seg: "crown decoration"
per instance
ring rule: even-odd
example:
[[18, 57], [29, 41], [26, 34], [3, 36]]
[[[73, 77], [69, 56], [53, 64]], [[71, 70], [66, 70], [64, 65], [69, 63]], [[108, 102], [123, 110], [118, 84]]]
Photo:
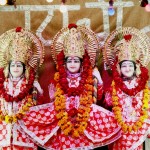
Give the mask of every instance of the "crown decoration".
[[78, 29], [74, 28], [70, 28], [72, 29], [68, 30], [68, 35], [67, 33], [64, 39], [64, 51], [65, 57], [72, 56], [77, 56], [81, 58], [83, 57], [84, 53], [84, 45], [81, 33], [76, 30]]
[[85, 50], [87, 50], [88, 54], [90, 57], [91, 64], [94, 66], [95, 64], [95, 60], [97, 51], [100, 49], [99, 42], [96, 36], [96, 35], [91, 29], [81, 25], [71, 24], [69, 24], [68, 27], [65, 27], [60, 30], [54, 37], [52, 41], [51, 48], [52, 57], [53, 57], [55, 63], [57, 63], [57, 56], [63, 49], [65, 56], [65, 57], [70, 56], [77, 56], [81, 58], [83, 57]]
[[32, 55], [32, 45], [31, 38], [27, 36], [24, 37], [24, 36], [25, 35], [20, 32], [18, 32], [15, 37], [16, 38], [11, 41], [9, 46], [8, 47], [9, 56], [7, 56], [11, 59], [10, 60], [20, 61], [24, 63], [25, 65], [29, 59]]
[[118, 42], [116, 44], [114, 48], [116, 52], [116, 54], [118, 57], [118, 62], [120, 62], [124, 60], [129, 60], [134, 61], [138, 60], [140, 53], [136, 52], [139, 51], [140, 51], [140, 47], [137, 47], [138, 44], [136, 40], [135, 41], [133, 37], [132, 39], [132, 35], [128, 34], [126, 35], [124, 35], [123, 39], [122, 39]]
[[117, 58], [118, 58], [118, 62], [120, 62], [124, 60], [140, 61], [140, 63], [144, 66], [148, 65], [149, 61], [150, 61], [149, 56], [150, 58], [150, 41], [148, 36], [139, 30], [135, 28], [129, 27], [123, 27], [125, 28], [121, 28], [117, 29], [110, 34], [107, 38], [105, 42], [104, 47], [103, 53], [104, 61], [108, 67], [111, 67], [114, 63], [116, 59]]
[[31, 32], [20, 27], [15, 28], [17, 29], [13, 29], [5, 32], [5, 33], [0, 36], [0, 67], [4, 67], [8, 64], [10, 60], [20, 61], [24, 63], [26, 65], [28, 65], [34, 68], [36, 68], [38, 63], [36, 62], [41, 61], [39, 62], [39, 66], [43, 63], [44, 53], [44, 48], [38, 37]]

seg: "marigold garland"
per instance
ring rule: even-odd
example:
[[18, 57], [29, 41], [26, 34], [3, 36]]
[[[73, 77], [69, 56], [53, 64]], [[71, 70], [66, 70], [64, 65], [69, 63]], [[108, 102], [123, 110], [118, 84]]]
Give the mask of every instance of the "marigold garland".
[[35, 77], [35, 73], [33, 69], [30, 69], [29, 81], [28, 82], [26, 85], [26, 89], [25, 87], [22, 92], [21, 92], [16, 96], [14, 97], [8, 94], [7, 93], [4, 87], [4, 83], [5, 79], [4, 75], [3, 68], [0, 68], [0, 94], [5, 101], [10, 102], [16, 101], [17, 102], [21, 101], [26, 98], [27, 101], [18, 112], [18, 113], [12, 115], [8, 115], [8, 113], [7, 112], [3, 113], [1, 109], [0, 112], [0, 121], [5, 121], [7, 123], [11, 123], [16, 122], [24, 117], [26, 113], [29, 109], [31, 106], [35, 105], [35, 103], [32, 99], [32, 95], [28, 95], [30, 91], [33, 86], [33, 84]]
[[119, 98], [117, 94], [116, 86], [115, 81], [112, 81], [112, 101], [113, 107], [112, 109], [114, 113], [116, 119], [119, 124], [124, 132], [127, 132], [136, 131], [142, 127], [143, 123], [148, 117], [148, 112], [149, 104], [148, 106], [149, 100], [149, 90], [147, 84], [145, 87], [143, 95], [144, 95], [142, 101], [143, 105], [142, 106], [141, 113], [140, 111], [141, 115], [138, 120], [133, 124], [135, 125], [126, 125], [128, 124], [124, 121], [123, 120], [121, 110], [121, 105], [119, 103]]
[[[92, 83], [93, 85], [92, 74], [92, 68], [90, 64], [89, 58], [87, 52], [84, 55], [82, 64], [83, 66], [83, 70], [81, 74], [81, 79], [77, 88], [71, 88], [68, 86], [67, 75], [63, 64], [64, 62], [64, 55], [62, 51], [58, 56], [58, 71], [60, 72], [56, 72], [54, 78], [57, 84], [56, 85], [55, 100], [54, 105], [55, 103], [55, 109], [57, 112], [56, 118], [59, 119], [58, 124], [65, 135], [69, 135], [70, 134], [74, 137], [78, 137], [83, 133], [87, 126], [87, 122], [89, 118], [90, 108], [90, 107], [93, 102], [92, 91], [93, 93]], [[67, 96], [74, 96], [76, 95], [80, 96], [80, 105], [78, 109], [79, 110], [70, 110], [70, 112], [67, 112], [66, 109], [66, 98], [65, 94], [67, 94]], [[77, 114], [74, 122], [70, 121], [68, 116], [72, 114]]]
[[29, 95], [26, 97], [27, 101], [16, 114], [11, 115], [7, 115], [9, 114], [5, 112], [5, 114], [3, 114], [3, 113], [0, 109], [0, 121], [5, 121], [7, 123], [14, 123], [18, 121], [16, 120], [21, 120], [26, 114], [26, 113], [29, 109], [31, 106], [35, 105], [35, 103], [32, 99], [32, 95]]

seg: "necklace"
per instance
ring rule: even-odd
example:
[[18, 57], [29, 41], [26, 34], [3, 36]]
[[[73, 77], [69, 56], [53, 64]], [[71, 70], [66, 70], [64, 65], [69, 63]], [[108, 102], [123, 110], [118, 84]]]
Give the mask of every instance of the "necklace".
[[72, 76], [68, 77], [66, 78], [68, 78], [69, 86], [70, 87], [78, 87], [78, 77], [72, 77], [74, 76], [70, 77]]
[[9, 94], [14, 96], [19, 94], [19, 92], [23, 90], [25, 87], [26, 89], [26, 82], [27, 84], [26, 78], [21, 77], [23, 78], [18, 78], [18, 80], [15, 79], [15, 80], [10, 77], [11, 78], [9, 78], [5, 81], [6, 85], [5, 83], [6, 86], [5, 89], [8, 94], [9, 92]]

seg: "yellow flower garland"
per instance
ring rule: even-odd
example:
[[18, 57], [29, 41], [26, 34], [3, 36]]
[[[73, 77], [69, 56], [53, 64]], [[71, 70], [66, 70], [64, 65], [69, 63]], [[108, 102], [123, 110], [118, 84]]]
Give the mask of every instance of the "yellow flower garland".
[[112, 81], [112, 99], [113, 107], [112, 109], [114, 113], [116, 119], [119, 124], [124, 132], [127, 132], [136, 131], [142, 127], [143, 123], [145, 120], [146, 119], [148, 118], [149, 99], [150, 98], [149, 95], [149, 90], [147, 84], [145, 87], [144, 91], [143, 95], [144, 94], [142, 102], [143, 102], [141, 113], [141, 115], [138, 120], [133, 124], [135, 125], [127, 125], [123, 120], [121, 112], [121, 107], [119, 105], [119, 97], [117, 96], [117, 92], [115, 87], [115, 83], [116, 82]]
[[28, 111], [31, 106], [35, 105], [35, 103], [32, 99], [32, 96], [30, 95], [28, 96], [27, 97], [27, 101], [18, 112], [18, 113], [12, 115], [8, 115], [8, 113], [5, 114], [5, 116], [1, 110], [0, 111], [0, 121], [5, 121], [7, 123], [14, 123], [18, 121], [16, 120], [21, 120], [25, 115], [27, 111]]
[[[59, 118], [58, 124], [65, 135], [71, 134], [74, 137], [78, 137], [83, 133], [87, 126], [87, 122], [89, 118], [89, 114], [91, 109], [90, 108], [90, 107], [93, 102], [92, 92], [93, 90], [92, 86], [93, 82], [92, 77], [92, 67], [90, 67], [88, 74], [88, 79], [87, 77], [86, 83], [84, 87], [85, 91], [80, 95], [80, 106], [79, 106], [77, 115], [76, 119], [76, 123], [74, 125], [69, 119], [69, 115], [66, 111], [66, 98], [62, 89], [61, 90], [61, 85], [58, 83], [56, 85], [55, 100], [54, 105], [55, 103], [55, 110], [57, 111], [57, 115], [56, 116], [58, 120]], [[58, 81], [59, 74], [57, 72], [54, 77], [57, 83]]]

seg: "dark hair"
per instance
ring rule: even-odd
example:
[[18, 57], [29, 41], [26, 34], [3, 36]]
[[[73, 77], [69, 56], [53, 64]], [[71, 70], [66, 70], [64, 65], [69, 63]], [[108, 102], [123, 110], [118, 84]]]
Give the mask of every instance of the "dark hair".
[[[24, 63], [20, 61], [23, 66], [23, 73], [25, 73], [26, 67], [25, 69], [25, 64]], [[12, 62], [12, 60], [10, 60], [9, 65], [9, 69], [8, 67], [9, 71], [10, 73], [10, 66]]]
[[[82, 64], [83, 59], [77, 56], [79, 59]], [[65, 58], [65, 62], [66, 64], [68, 57], [69, 59], [69, 56]]]

